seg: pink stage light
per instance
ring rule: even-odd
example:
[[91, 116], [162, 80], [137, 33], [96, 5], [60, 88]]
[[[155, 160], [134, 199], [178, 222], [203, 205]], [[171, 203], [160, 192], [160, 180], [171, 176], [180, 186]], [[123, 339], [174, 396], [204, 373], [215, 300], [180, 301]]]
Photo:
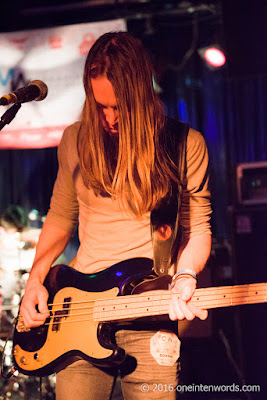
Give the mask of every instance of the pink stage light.
[[204, 57], [207, 63], [214, 67], [221, 67], [225, 64], [226, 60], [226, 58], [223, 52], [217, 48], [213, 47], [214, 48], [209, 48], [205, 50], [204, 55]]

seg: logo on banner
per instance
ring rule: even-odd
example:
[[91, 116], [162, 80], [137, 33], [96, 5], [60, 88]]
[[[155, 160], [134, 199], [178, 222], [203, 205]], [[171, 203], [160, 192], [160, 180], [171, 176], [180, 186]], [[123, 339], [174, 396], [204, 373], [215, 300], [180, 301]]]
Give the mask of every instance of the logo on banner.
[[50, 36], [49, 39], [50, 48], [53, 49], [58, 49], [63, 47], [63, 44], [62, 37], [58, 35], [53, 35], [55, 36]]
[[9, 41], [19, 50], [24, 50], [26, 46], [27, 40], [28, 42], [29, 37], [27, 36], [28, 37], [16, 38], [10, 38]]
[[96, 40], [95, 36], [94, 35], [90, 33], [87, 33], [83, 35], [83, 39], [81, 44], [79, 46], [79, 51], [80, 55], [86, 55], [89, 51], [92, 46]]

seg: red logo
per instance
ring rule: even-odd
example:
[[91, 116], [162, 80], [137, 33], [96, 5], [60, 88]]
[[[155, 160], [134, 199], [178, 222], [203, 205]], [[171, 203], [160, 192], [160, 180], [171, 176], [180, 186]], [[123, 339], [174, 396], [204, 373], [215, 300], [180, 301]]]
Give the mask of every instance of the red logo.
[[59, 36], [53, 35], [55, 36], [50, 36], [49, 38], [49, 42], [51, 49], [58, 49], [63, 47], [62, 38], [63, 37]]
[[83, 35], [83, 40], [81, 44], [80, 44], [78, 48], [79, 48], [79, 52], [82, 56], [83, 55], [87, 54], [94, 43], [96, 39], [95, 38], [93, 34], [89, 33]]
[[10, 42], [14, 44], [17, 49], [22, 50], [25, 48], [26, 43], [28, 39], [28, 37], [23, 37], [25, 38], [12, 38], [8, 39]]

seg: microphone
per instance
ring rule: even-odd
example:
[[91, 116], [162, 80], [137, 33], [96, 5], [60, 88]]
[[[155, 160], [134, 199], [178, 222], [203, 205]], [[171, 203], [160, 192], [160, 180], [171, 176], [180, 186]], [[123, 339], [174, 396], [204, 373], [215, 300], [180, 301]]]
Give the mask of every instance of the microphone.
[[31, 82], [28, 85], [0, 98], [0, 105], [8, 105], [14, 103], [22, 103], [29, 102], [34, 100], [39, 101], [43, 100], [47, 95], [48, 91], [48, 89], [47, 85], [43, 82], [39, 80], [35, 80]]

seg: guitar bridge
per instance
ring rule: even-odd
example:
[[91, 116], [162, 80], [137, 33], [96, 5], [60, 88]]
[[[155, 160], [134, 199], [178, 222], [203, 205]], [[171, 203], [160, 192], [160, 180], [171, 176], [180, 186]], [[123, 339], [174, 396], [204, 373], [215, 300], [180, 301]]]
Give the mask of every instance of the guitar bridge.
[[19, 316], [17, 318], [16, 330], [19, 332], [28, 332], [32, 329], [26, 327], [24, 323], [23, 317], [19, 314]]

